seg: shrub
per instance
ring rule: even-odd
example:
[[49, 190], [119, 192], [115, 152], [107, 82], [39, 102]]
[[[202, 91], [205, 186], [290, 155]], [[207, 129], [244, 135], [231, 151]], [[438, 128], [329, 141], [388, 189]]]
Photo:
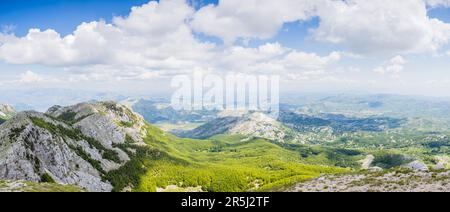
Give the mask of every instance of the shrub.
[[47, 173], [44, 173], [41, 177], [41, 182], [44, 183], [56, 183], [54, 179]]

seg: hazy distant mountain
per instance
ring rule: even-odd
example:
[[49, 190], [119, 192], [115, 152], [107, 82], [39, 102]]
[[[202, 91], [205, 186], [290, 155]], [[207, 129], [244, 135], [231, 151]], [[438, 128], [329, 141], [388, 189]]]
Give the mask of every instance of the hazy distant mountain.
[[404, 121], [401, 119], [385, 117], [352, 118], [341, 115], [329, 114], [307, 115], [305, 114], [287, 111], [282, 111], [278, 119], [280, 122], [292, 128], [301, 132], [305, 132], [314, 130], [318, 128], [326, 127], [331, 129], [333, 133], [338, 134], [346, 132], [356, 132], [361, 131], [376, 132], [380, 132], [389, 129], [397, 128], [401, 126]]
[[15, 107], [19, 111], [34, 110], [43, 112], [53, 105], [71, 105], [76, 104], [82, 102], [87, 102], [92, 100], [103, 101], [120, 101], [126, 98], [125, 96], [119, 94], [106, 92], [90, 91], [86, 90], [58, 89], [51, 89], [41, 88], [39, 89], [25, 89], [3, 90], [1, 91], [2, 95], [0, 98], [0, 102], [4, 102], [9, 104]]
[[239, 116], [227, 116], [215, 119], [193, 130], [187, 131], [179, 131], [174, 133], [179, 136], [188, 138], [205, 139], [216, 135], [225, 134], [250, 136], [268, 139], [269, 140], [285, 142], [287, 141], [305, 143], [308, 139], [300, 135], [306, 133], [312, 133], [317, 135], [324, 132], [329, 131], [330, 135], [334, 137], [343, 133], [347, 133], [363, 131], [370, 132], [379, 132], [400, 127], [404, 121], [399, 119], [384, 117], [358, 118], [351, 118], [341, 115], [328, 114], [310, 115], [287, 111], [282, 111], [276, 120], [262, 113], [249, 113]]
[[381, 94], [377, 95], [358, 95], [342, 94], [340, 95], [295, 95], [288, 98], [282, 99], [282, 107], [285, 109], [291, 109], [306, 113], [316, 114], [325, 113], [340, 114], [352, 117], [355, 116], [361, 117], [362, 116], [391, 116], [404, 118], [407, 117], [450, 118], [450, 100], [446, 98], [423, 97]]
[[217, 116], [217, 111], [206, 111], [208, 110], [200, 111], [194, 111], [174, 110], [168, 102], [163, 100], [158, 101], [156, 100], [149, 100], [140, 99], [131, 102], [131, 106], [133, 110], [142, 115], [147, 122], [155, 124], [153, 123], [165, 122], [170, 123], [195, 122], [206, 122], [215, 119]]

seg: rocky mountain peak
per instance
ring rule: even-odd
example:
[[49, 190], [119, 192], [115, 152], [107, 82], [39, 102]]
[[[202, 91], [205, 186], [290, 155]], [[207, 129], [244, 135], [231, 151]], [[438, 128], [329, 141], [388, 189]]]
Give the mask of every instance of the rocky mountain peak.
[[31, 111], [19, 113], [0, 126], [0, 179], [17, 180], [23, 180], [33, 182], [42, 182], [49, 179], [63, 185], [75, 185], [90, 191], [109, 191], [113, 188], [110, 182], [106, 181], [104, 177], [109, 172], [118, 169], [130, 161], [131, 153], [120, 146], [124, 144], [145, 145], [143, 138], [146, 133], [146, 124], [142, 117], [136, 114], [128, 107], [112, 102], [96, 102], [94, 103], [83, 103], [68, 107], [54, 106], [45, 113]]
[[263, 113], [255, 112], [245, 116], [236, 123], [229, 131], [229, 133], [234, 134], [242, 134], [240, 135], [259, 137], [271, 140], [278, 141], [283, 141], [286, 136], [285, 130], [282, 125], [282, 124], [265, 114]]
[[284, 142], [284, 140], [287, 135], [286, 128], [280, 123], [278, 121], [263, 113], [257, 112], [248, 112], [250, 113], [242, 114], [238, 115], [234, 114], [216, 119], [205, 124], [191, 131], [183, 132], [176, 134], [182, 137], [197, 138], [208, 138], [215, 135], [220, 134], [224, 134], [241, 135], [251, 137], [257, 137], [275, 141]]
[[113, 144], [120, 144], [125, 143], [127, 136], [131, 137], [134, 141], [143, 142], [142, 137], [146, 135], [144, 119], [139, 115], [135, 113], [127, 106], [113, 102], [96, 102], [94, 103], [83, 103], [68, 107], [54, 106], [47, 111], [46, 114], [72, 124], [76, 128], [80, 130], [85, 134], [97, 139], [105, 145], [110, 146]]
[[[0, 126], [0, 178], [12, 180], [24, 180], [32, 182], [44, 182], [49, 179], [60, 184], [71, 185], [76, 185], [91, 191], [109, 191], [113, 187], [107, 182], [103, 182], [101, 177], [102, 173], [109, 163], [114, 163], [105, 159], [101, 160], [101, 150], [93, 148], [89, 143], [90, 140], [79, 133], [68, 125], [44, 114], [36, 112], [23, 112], [18, 114]], [[93, 163], [93, 158], [98, 159], [98, 163]]]
[[11, 106], [6, 104], [0, 104], [0, 119], [6, 119], [11, 117], [16, 113], [15, 109]]

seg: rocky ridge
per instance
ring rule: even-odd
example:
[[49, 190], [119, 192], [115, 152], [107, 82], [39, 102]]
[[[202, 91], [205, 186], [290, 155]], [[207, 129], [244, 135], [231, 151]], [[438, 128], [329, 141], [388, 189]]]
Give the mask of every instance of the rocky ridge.
[[432, 172], [414, 171], [405, 169], [401, 170], [386, 172], [377, 172], [348, 175], [327, 176], [323, 176], [317, 179], [298, 184], [294, 188], [287, 190], [291, 192], [450, 192], [450, 172]]
[[142, 140], [145, 133], [145, 123], [142, 118], [125, 106], [110, 102], [100, 102], [96, 103], [84, 103], [68, 107], [53, 106], [45, 114], [36, 112], [21, 112], [0, 126], [0, 179], [13, 180], [22, 180], [32, 182], [41, 182], [52, 181], [64, 185], [74, 185], [90, 191], [111, 191], [113, 187], [104, 177], [107, 172], [120, 168], [130, 160], [130, 155], [116, 146], [131, 142], [136, 145], [145, 145]]
[[275, 141], [284, 142], [288, 134], [288, 129], [274, 119], [263, 113], [254, 112], [252, 113], [247, 113], [243, 115], [234, 115], [221, 117], [216, 119], [190, 131], [178, 132], [174, 133], [182, 137], [201, 139], [205, 139], [220, 134], [241, 135], [245, 136], [262, 138]]

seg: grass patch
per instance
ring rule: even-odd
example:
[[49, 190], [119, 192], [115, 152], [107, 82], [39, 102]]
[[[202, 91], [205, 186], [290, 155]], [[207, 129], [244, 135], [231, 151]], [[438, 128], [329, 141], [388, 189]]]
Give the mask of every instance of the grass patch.
[[53, 183], [45, 183], [23, 182], [1, 181], [0, 182], [0, 191], [22, 192], [84, 192], [85, 190], [75, 186], [71, 186], [61, 185]]
[[76, 122], [75, 118], [77, 114], [76, 112], [72, 111], [67, 111], [63, 113], [59, 116], [57, 118], [65, 122], [70, 123], [72, 124]]
[[134, 126], [134, 123], [133, 122], [129, 122], [121, 121], [116, 124], [119, 126], [125, 128], [130, 128]]

